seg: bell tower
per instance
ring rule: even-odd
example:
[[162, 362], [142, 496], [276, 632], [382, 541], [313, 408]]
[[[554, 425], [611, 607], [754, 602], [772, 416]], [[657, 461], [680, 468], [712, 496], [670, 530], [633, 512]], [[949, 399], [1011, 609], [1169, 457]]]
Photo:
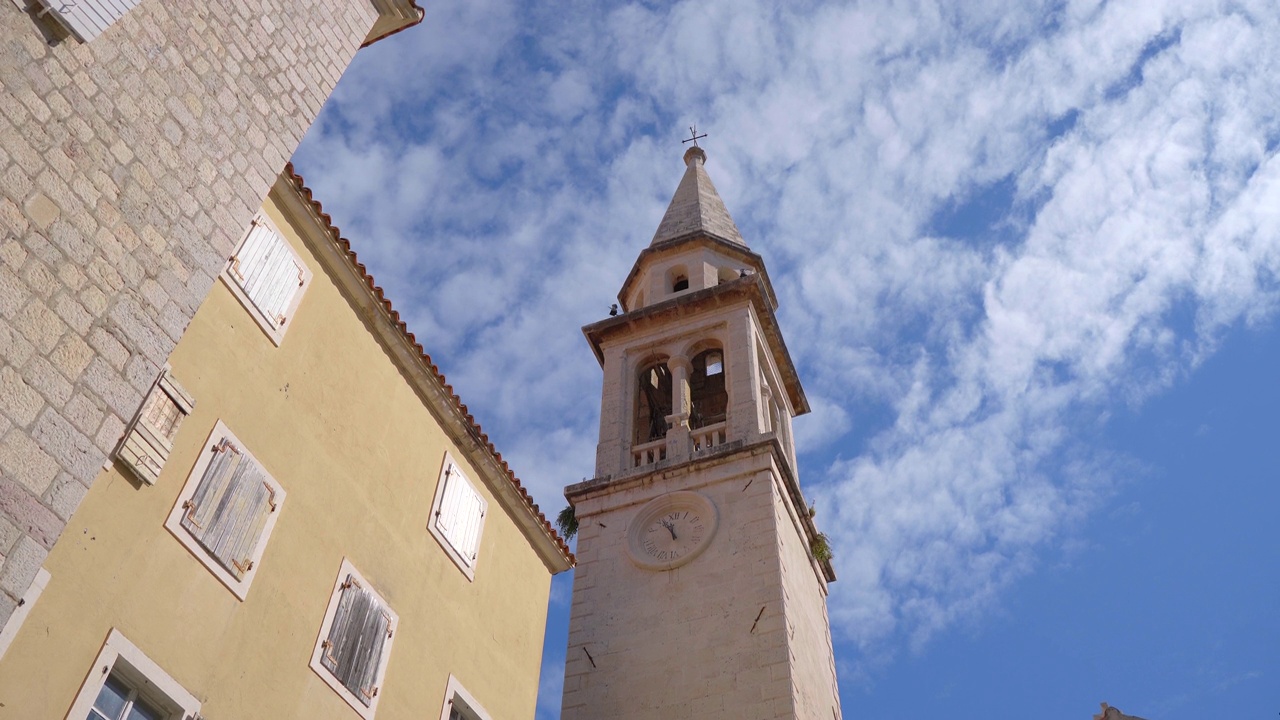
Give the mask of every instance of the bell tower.
[[762, 258], [748, 247], [705, 171], [706, 153], [695, 144], [684, 154], [685, 172], [649, 247], [641, 252], [619, 294], [621, 313], [582, 328], [604, 372], [595, 478], [564, 489], [580, 523], [561, 720], [688, 718], [730, 720], [841, 719], [826, 601], [829, 583], [835, 580], [829, 554], [798, 484], [791, 421], [810, 409], [775, 317], [777, 303]]

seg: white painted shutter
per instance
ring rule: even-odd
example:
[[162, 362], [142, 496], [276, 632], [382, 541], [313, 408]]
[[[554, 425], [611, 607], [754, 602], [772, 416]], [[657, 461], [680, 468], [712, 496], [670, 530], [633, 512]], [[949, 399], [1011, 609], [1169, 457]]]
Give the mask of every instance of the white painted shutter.
[[283, 238], [263, 223], [255, 221], [246, 239], [232, 259], [230, 274], [272, 327], [279, 329], [285, 325], [287, 312], [295, 295], [303, 285], [305, 276], [303, 269]]
[[462, 558], [467, 565], [472, 565], [477, 557], [481, 528], [487, 504], [455, 465], [450, 465], [446, 470], [444, 492], [437, 515], [437, 527]]
[[323, 644], [322, 665], [327, 669], [367, 707], [379, 691], [375, 685], [384, 645], [391, 635], [391, 619], [379, 600], [369, 589], [363, 587], [353, 575], [349, 575], [341, 588], [342, 594], [327, 638]]
[[88, 42], [96, 37], [135, 6], [139, 4], [140, 0], [41, 0], [48, 10], [81, 41]]
[[275, 495], [261, 468], [244, 454], [228, 439], [224, 439], [213, 448], [214, 457], [209, 464], [192, 498], [185, 504], [181, 524], [213, 557], [219, 564], [239, 581], [252, 567], [252, 558], [270, 514], [276, 510]]

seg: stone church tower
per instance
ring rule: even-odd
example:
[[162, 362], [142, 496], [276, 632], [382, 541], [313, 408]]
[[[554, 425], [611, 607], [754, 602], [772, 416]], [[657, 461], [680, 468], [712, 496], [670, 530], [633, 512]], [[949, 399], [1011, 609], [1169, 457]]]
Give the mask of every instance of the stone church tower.
[[835, 575], [798, 483], [791, 420], [810, 409], [775, 317], [776, 299], [761, 257], [748, 248], [705, 171], [706, 153], [695, 144], [684, 156], [687, 169], [650, 246], [642, 251], [619, 293], [622, 313], [583, 328], [605, 374], [595, 478], [565, 489], [580, 524], [562, 714], [563, 720], [674, 718], [752, 720], [805, 718], [839, 720], [841, 714], [825, 598]]

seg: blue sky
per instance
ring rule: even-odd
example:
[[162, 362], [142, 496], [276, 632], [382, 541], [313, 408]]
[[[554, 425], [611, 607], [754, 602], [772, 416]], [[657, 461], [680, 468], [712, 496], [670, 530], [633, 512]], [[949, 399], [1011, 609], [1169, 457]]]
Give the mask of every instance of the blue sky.
[[[429, 3], [425, 24], [361, 52], [297, 154], [298, 168], [544, 508], [562, 508], [561, 487], [592, 474], [601, 374], [578, 328], [603, 317], [637, 254], [647, 244], [682, 173], [680, 140], [693, 122], [707, 132], [708, 170], [748, 243], [765, 257], [781, 303], [780, 320], [815, 412], [797, 421], [802, 483], [835, 547], [838, 580], [829, 599], [844, 708], [848, 717], [1086, 718], [1104, 701], [1145, 718], [1272, 717], [1280, 710], [1280, 580], [1276, 482], [1280, 281], [1280, 15], [1269, 2], [820, 2], [548, 3], [481, 0]], [[538, 719], [557, 717], [570, 575], [554, 584]]]

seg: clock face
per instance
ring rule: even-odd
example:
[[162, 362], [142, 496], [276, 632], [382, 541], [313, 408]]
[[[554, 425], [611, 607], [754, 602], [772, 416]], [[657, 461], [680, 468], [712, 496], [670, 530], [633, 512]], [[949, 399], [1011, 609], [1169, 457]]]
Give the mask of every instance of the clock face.
[[629, 551], [633, 561], [642, 568], [654, 570], [667, 570], [689, 562], [707, 547], [718, 524], [716, 508], [711, 501], [698, 493], [682, 491], [659, 497], [643, 507], [633, 520], [629, 529]]

